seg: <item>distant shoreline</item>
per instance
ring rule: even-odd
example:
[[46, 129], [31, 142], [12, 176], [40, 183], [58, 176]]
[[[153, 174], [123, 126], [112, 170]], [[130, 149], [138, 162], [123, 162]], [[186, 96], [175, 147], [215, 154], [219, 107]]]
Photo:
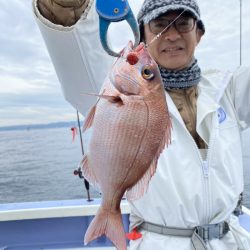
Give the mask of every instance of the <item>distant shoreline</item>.
[[0, 127], [0, 132], [3, 131], [7, 131], [24, 130], [42, 129], [56, 128], [67, 127], [73, 127], [78, 126], [76, 122], [74, 121], [71, 121], [67, 122], [59, 122], [44, 124], [36, 124], [18, 125], [6, 126]]

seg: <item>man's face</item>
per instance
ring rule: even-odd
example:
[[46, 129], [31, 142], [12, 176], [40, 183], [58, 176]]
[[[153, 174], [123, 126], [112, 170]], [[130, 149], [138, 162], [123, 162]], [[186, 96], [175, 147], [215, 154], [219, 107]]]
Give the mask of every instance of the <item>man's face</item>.
[[[199, 42], [202, 35], [202, 30], [197, 29], [196, 22], [193, 20], [194, 25], [192, 30], [184, 33], [177, 30], [175, 25], [173, 25], [158, 38], [154, 42], [149, 45], [148, 49], [151, 55], [158, 64], [165, 68], [173, 70], [180, 70], [185, 68], [189, 65], [192, 60], [194, 53], [196, 47]], [[155, 30], [151, 30], [153, 26], [156, 29], [161, 26], [161, 19], [163, 24], [175, 19], [181, 12], [174, 11], [160, 17], [159, 18], [155, 24], [145, 24], [144, 29], [145, 39], [147, 44], [151, 42], [156, 35]]]

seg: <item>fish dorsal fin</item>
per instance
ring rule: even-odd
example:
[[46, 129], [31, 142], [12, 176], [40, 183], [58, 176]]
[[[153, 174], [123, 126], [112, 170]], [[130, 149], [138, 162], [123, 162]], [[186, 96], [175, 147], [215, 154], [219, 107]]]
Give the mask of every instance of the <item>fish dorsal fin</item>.
[[138, 199], [143, 196], [147, 189], [151, 178], [155, 173], [156, 172], [157, 164], [159, 157], [164, 148], [169, 145], [171, 139], [170, 138], [171, 131], [172, 127], [171, 122], [169, 116], [168, 119], [168, 125], [158, 149], [154, 158], [151, 163], [150, 167], [149, 168], [143, 176], [134, 186], [127, 190], [126, 196], [128, 200], [134, 200]]
[[82, 160], [80, 164], [81, 170], [82, 168], [82, 173], [85, 179], [92, 184], [94, 188], [98, 191], [100, 191], [100, 187], [97, 179], [89, 166], [89, 164], [88, 160], [87, 155], [85, 155]]

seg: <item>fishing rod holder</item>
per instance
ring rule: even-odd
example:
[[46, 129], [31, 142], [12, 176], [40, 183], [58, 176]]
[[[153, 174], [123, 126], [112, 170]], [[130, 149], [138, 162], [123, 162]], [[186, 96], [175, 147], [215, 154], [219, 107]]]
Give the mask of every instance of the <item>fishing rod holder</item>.
[[94, 200], [92, 198], [91, 200], [90, 193], [90, 187], [89, 183], [84, 177], [82, 173], [82, 171], [80, 167], [78, 169], [74, 170], [73, 174], [76, 176], [80, 177], [79, 178], [84, 180], [84, 185], [87, 192], [88, 199], [86, 200], [90, 202]]

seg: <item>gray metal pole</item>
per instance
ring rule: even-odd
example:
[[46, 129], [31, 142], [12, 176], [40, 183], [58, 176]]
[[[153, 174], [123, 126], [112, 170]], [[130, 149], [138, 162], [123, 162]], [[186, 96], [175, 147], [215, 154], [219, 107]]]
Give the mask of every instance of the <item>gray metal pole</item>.
[[242, 0], [240, 0], [240, 67], [242, 64]]
[[[84, 179], [84, 183], [86, 191], [87, 191], [88, 201], [92, 201], [92, 199], [90, 197], [90, 188], [89, 183], [82, 175], [81, 169], [79, 169], [77, 170], [81, 172], [80, 173], [79, 177]], [[77, 115], [78, 127], [80, 136], [80, 140], [81, 146], [82, 154], [84, 157], [84, 151], [83, 144], [82, 135], [80, 122], [79, 113], [77, 109]]]

